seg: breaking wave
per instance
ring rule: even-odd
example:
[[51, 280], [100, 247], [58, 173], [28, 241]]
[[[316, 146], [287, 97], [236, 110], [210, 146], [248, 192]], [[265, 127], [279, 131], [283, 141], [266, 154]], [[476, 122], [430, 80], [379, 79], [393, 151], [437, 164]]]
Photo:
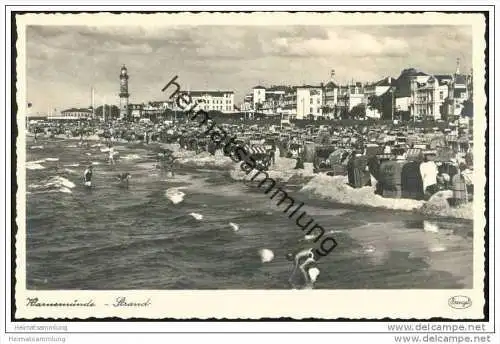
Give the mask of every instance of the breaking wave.
[[451, 190], [441, 191], [432, 196], [428, 202], [418, 200], [399, 198], [385, 198], [374, 193], [375, 187], [366, 187], [355, 189], [347, 185], [347, 177], [343, 176], [328, 176], [325, 174], [318, 174], [310, 180], [307, 184], [303, 186], [300, 192], [308, 194], [328, 200], [343, 204], [358, 205], [370, 207], [409, 211], [415, 211], [426, 215], [469, 219], [473, 219], [472, 202], [453, 209], [446, 200], [450, 197]]
[[38, 170], [45, 169], [45, 167], [37, 162], [27, 162], [26, 165], [26, 169], [31, 170]]
[[215, 155], [211, 155], [210, 153], [206, 152], [202, 152], [196, 155], [195, 152], [189, 151], [179, 151], [174, 155], [179, 158], [177, 161], [180, 165], [197, 168], [229, 169], [233, 167], [235, 163], [228, 157], [223, 154], [222, 151], [217, 151]]
[[[275, 180], [292, 183], [304, 184], [314, 176], [312, 163], [304, 163], [304, 169], [294, 169], [297, 160], [286, 158], [277, 158], [275, 165], [272, 165], [268, 171], [266, 171], [269, 177]], [[233, 168], [230, 172], [231, 178], [235, 180], [244, 181], [250, 180], [257, 172], [252, 172], [247, 175], [241, 168], [241, 162], [233, 165]]]
[[63, 177], [57, 176], [50, 178], [41, 184], [32, 184], [28, 185], [28, 189], [33, 191], [37, 191], [38, 193], [49, 192], [53, 192], [72, 193], [71, 189], [75, 188], [75, 184], [69, 180]]
[[165, 197], [169, 199], [173, 204], [177, 204], [182, 202], [185, 196], [185, 193], [179, 190], [181, 189], [178, 188], [172, 188], [165, 191]]

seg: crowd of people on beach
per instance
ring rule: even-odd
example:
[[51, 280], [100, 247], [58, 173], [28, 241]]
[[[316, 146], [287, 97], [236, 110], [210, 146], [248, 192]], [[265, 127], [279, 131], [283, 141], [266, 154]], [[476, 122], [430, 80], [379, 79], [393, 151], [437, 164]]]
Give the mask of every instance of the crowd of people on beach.
[[[361, 123], [353, 126], [327, 125], [308, 125], [301, 128], [297, 126], [228, 124], [221, 124], [225, 131], [237, 138], [237, 143], [245, 147], [253, 154], [263, 170], [275, 168], [277, 157], [295, 159], [295, 169], [305, 169], [305, 163], [312, 163], [315, 173], [325, 173], [332, 176], [345, 175], [351, 187], [375, 186], [375, 193], [386, 197], [428, 199], [438, 191], [451, 190], [454, 195], [449, 199], [452, 207], [471, 201], [473, 190], [472, 175], [473, 167], [471, 131], [469, 127], [461, 127], [452, 123], [442, 128], [417, 128], [402, 124], [365, 126]], [[139, 144], [156, 148], [157, 168], [173, 175], [176, 160], [175, 151], [160, 147], [164, 144], [176, 144], [180, 150], [192, 151], [196, 154], [205, 152], [213, 156], [220, 149], [198, 123], [182, 122], [136, 123], [121, 121], [107, 122], [38, 122], [30, 123], [28, 130], [35, 141], [41, 136], [80, 140], [81, 145], [90, 140], [99, 140], [107, 145], [109, 165], [116, 165], [116, 152], [114, 145], [118, 143]], [[92, 168], [90, 165], [84, 172], [84, 185], [91, 186]], [[128, 186], [130, 174], [117, 176], [120, 183]]]

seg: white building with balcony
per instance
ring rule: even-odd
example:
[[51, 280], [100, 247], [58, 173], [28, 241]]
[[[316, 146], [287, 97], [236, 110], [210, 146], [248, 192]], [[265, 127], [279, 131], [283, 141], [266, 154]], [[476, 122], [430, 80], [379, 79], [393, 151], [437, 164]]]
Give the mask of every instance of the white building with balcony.
[[313, 117], [315, 119], [323, 116], [322, 107], [323, 109], [323, 90], [321, 86], [311, 86], [305, 85], [303, 86], [298, 86], [296, 89], [296, 119], [305, 119]]
[[324, 98], [323, 102], [324, 104], [323, 113], [324, 117], [327, 117], [331, 119], [336, 117], [338, 114], [338, 103], [339, 89], [338, 85], [331, 81], [324, 85], [323, 92]]
[[444, 78], [429, 75], [424, 78], [420, 77], [415, 77], [410, 80], [410, 115], [412, 118], [423, 119], [435, 119], [433, 120], [441, 119], [441, 107], [448, 96], [448, 92], [449, 86]]
[[255, 86], [253, 89], [253, 109], [258, 111], [263, 105], [266, 99], [266, 88], [262, 86], [258, 85], [260, 86]]
[[[190, 104], [187, 105], [187, 108], [191, 108], [192, 104], [198, 104], [197, 110], [212, 111], [218, 111], [224, 113], [234, 113], [234, 91], [186, 91], [182, 94], [188, 94], [191, 98]], [[182, 104], [184, 105], [184, 101]]]

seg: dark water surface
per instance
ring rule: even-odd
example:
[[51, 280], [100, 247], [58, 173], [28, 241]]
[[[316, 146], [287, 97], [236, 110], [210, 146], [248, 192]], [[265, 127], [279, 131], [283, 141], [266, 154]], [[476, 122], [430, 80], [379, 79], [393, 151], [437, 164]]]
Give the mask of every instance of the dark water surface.
[[[107, 153], [101, 152], [99, 147], [79, 148], [75, 142], [52, 140], [28, 144], [27, 158], [29, 162], [52, 158], [60, 160], [38, 162], [44, 169], [27, 169], [27, 289], [290, 289], [289, 279], [293, 266], [285, 257], [287, 253], [313, 246], [292, 220], [288, 219], [263, 193], [231, 179], [227, 173], [206, 168], [202, 170], [181, 170], [173, 179], [156, 171], [146, 149], [117, 146], [121, 159], [115, 168], [106, 164]], [[472, 288], [472, 221], [461, 220], [431, 219], [414, 213], [362, 207], [345, 206], [311, 198], [298, 192], [295, 197], [306, 203], [305, 210], [337, 240], [339, 246], [317, 264], [320, 272], [314, 289], [421, 288]], [[88, 190], [82, 186], [82, 171], [91, 162], [96, 163], [93, 181], [95, 188]], [[112, 177], [119, 172], [130, 172], [132, 176], [129, 189], [119, 187]], [[173, 205], [165, 190], [180, 186], [185, 196], [182, 202]], [[274, 260], [262, 264], [259, 254], [260, 249], [273, 250]], [[190, 213], [200, 214], [204, 217], [198, 221]], [[230, 223], [238, 224], [239, 230], [235, 232]], [[44, 147], [40, 149], [29, 149], [37, 144]]]

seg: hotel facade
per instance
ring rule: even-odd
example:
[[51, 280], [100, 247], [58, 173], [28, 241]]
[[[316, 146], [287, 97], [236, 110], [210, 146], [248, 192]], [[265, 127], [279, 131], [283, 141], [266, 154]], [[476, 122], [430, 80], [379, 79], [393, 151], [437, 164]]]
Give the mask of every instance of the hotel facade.
[[[185, 91], [181, 93], [191, 96], [191, 103], [197, 103], [198, 105], [197, 109], [207, 111], [218, 111], [224, 113], [234, 113], [234, 91]], [[182, 110], [178, 106], [174, 106], [174, 110]]]

